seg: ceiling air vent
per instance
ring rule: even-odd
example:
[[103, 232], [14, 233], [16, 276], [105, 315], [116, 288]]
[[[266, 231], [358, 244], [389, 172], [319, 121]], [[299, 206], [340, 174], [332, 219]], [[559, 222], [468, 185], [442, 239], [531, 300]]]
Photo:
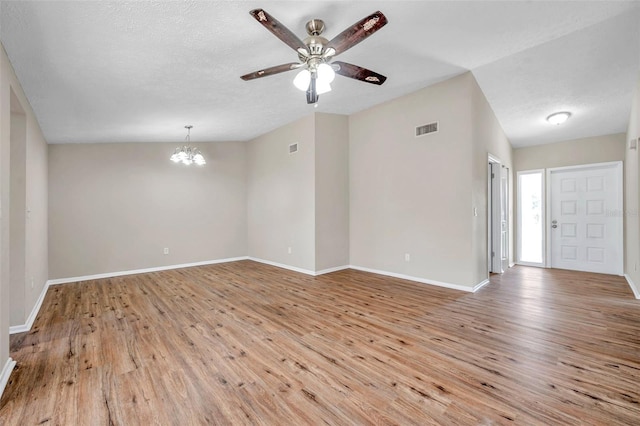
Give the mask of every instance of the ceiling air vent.
[[296, 143], [289, 145], [289, 154], [292, 154], [297, 152], [298, 150], [298, 144]]
[[415, 136], [417, 137], [436, 132], [438, 132], [438, 122], [434, 122], [432, 123], [416, 127], [415, 130]]

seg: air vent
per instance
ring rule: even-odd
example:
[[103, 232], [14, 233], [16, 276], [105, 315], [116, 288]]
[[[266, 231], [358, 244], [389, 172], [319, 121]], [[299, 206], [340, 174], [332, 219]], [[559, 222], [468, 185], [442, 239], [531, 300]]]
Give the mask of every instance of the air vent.
[[296, 143], [289, 145], [289, 154], [292, 154], [297, 152], [298, 150], [298, 144]]
[[436, 132], [438, 132], [438, 122], [434, 122], [432, 123], [416, 127], [415, 132], [415, 136], [417, 137]]

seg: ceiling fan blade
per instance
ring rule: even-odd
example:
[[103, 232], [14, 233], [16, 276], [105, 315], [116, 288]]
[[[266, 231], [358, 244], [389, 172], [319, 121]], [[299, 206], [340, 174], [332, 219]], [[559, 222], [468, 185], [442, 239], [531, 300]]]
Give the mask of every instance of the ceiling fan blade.
[[339, 54], [347, 50], [365, 39], [387, 24], [387, 18], [379, 11], [374, 12], [374, 13], [359, 21], [339, 34], [331, 40], [325, 48], [325, 50], [331, 48], [335, 50], [334, 56]]
[[296, 69], [303, 65], [294, 61], [293, 63], [284, 64], [271, 67], [254, 72], [241, 76], [241, 79], [245, 80], [245, 81], [263, 77], [272, 75]]
[[337, 69], [334, 68], [336, 73], [341, 75], [347, 77], [370, 83], [378, 85], [382, 85], [386, 81], [387, 77], [375, 72], [359, 66], [339, 61], [335, 61], [331, 63], [332, 66], [337, 65]]
[[255, 9], [249, 12], [253, 17], [267, 29], [282, 41], [293, 49], [297, 51], [301, 49], [306, 53], [307, 46], [292, 32], [277, 20], [262, 9]]

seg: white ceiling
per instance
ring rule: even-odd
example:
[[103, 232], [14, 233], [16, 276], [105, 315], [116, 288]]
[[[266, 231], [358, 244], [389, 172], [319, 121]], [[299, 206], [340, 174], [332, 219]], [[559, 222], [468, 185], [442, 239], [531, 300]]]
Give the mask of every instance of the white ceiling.
[[[382, 30], [336, 58], [372, 69], [389, 77], [380, 87], [337, 76], [332, 92], [321, 96], [317, 111], [350, 114], [467, 71], [472, 70], [514, 147], [626, 131], [633, 89], [640, 67], [640, 4], [632, 1], [467, 2], [397, 1], [315, 1], [311, 2], [273, 1], [146, 1], [126, 2], [84, 1], [0, 2], [0, 37], [49, 143], [180, 141], [184, 138], [184, 125], [193, 124], [193, 141], [247, 140], [306, 115], [314, 110], [292, 83], [294, 71], [246, 82], [238, 76], [266, 67], [296, 61], [296, 53], [271, 34], [249, 15], [250, 9], [263, 8], [303, 39], [305, 35], [304, 23], [313, 17], [325, 20], [328, 39], [375, 10], [381, 10], [390, 21]], [[543, 119], [557, 110], [571, 110], [574, 115], [564, 126], [552, 126]]]

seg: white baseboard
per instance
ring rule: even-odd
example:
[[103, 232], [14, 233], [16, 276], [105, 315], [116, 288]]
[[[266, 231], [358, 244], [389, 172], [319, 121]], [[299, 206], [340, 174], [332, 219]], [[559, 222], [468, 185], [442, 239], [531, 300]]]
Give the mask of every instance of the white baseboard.
[[352, 265], [350, 265], [351, 270], [352, 269], [393, 277], [422, 283], [432, 285], [468, 292], [472, 292], [476, 291], [476, 287], [479, 288], [487, 283], [483, 282], [473, 287], [464, 286], [457, 284], [448, 283], [427, 279], [412, 276], [379, 270], [368, 268]]
[[345, 265], [331, 268], [324, 269], [319, 271], [314, 271], [293, 266], [270, 261], [258, 258], [248, 257], [248, 261], [249, 260], [289, 270], [313, 276], [317, 276], [325, 274], [342, 270], [349, 269], [350, 267], [349, 265]]
[[640, 287], [639, 287], [636, 285], [628, 274], [624, 274], [624, 276], [633, 292], [636, 299], [640, 299]]
[[43, 302], [49, 287], [49, 280], [44, 285], [39, 297], [34, 306], [25, 324], [14, 326], [10, 326], [10, 334], [22, 333], [23, 332], [28, 332], [31, 328], [38, 314]]
[[535, 267], [542, 268], [546, 268], [548, 267], [544, 264], [540, 264], [525, 262], [520, 261], [516, 263], [516, 265], [520, 266]]
[[10, 356], [6, 362], [0, 374], [0, 397], [1, 397], [8, 382], [11, 374], [16, 363]]
[[167, 270], [184, 268], [198, 266], [210, 265], [215, 264], [231, 262], [250, 259], [246, 256], [241, 257], [229, 258], [181, 264], [141, 269], [122, 271], [74, 277], [49, 280], [47, 285], [56, 285], [60, 284], [91, 280], [137, 274], [162, 271]]
[[313, 271], [309, 270], [289, 265], [283, 264], [262, 259], [253, 257], [248, 257], [248, 260], [254, 261], [256, 262], [265, 264], [301, 273], [308, 275], [314, 276], [317, 274]]
[[[466, 292], [474, 292], [478, 290], [489, 283], [487, 279], [471, 287], [457, 284], [448, 283], [401, 274], [352, 265], [346, 265], [315, 271], [249, 256], [230, 258], [207, 261], [150, 268], [132, 270], [74, 277], [48, 280], [45, 288], [52, 285], [107, 278], [144, 273], [191, 267], [238, 261], [243, 260], [249, 260], [301, 273], [312, 276], [316, 276], [347, 269], [352, 269], [423, 283]], [[32, 311], [33, 320], [37, 314], [37, 309], [34, 315]], [[39, 299], [38, 310], [42, 301]], [[42, 300], [45, 297], [41, 295]], [[30, 326], [25, 331], [29, 330]]]
[[344, 266], [340, 266], [326, 269], [318, 271], [316, 271], [314, 275], [317, 275], [315, 276], [326, 274], [343, 270], [348, 269], [351, 267], [348, 265], [342, 265]]
[[472, 292], [476, 292], [480, 289], [486, 285], [490, 283], [490, 279], [488, 278], [479, 283], [474, 286]]

